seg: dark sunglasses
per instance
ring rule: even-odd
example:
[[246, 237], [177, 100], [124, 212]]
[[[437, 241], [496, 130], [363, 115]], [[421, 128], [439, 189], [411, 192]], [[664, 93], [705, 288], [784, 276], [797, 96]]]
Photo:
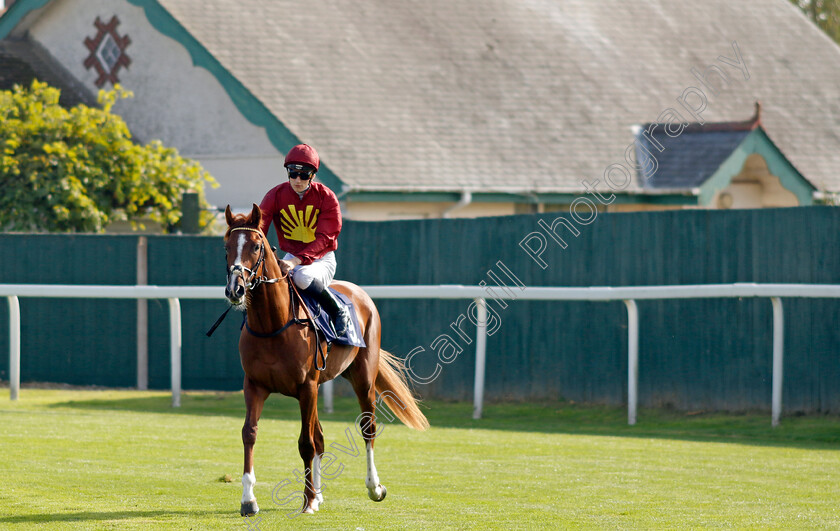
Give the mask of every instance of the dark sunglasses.
[[315, 173], [311, 168], [300, 164], [291, 164], [286, 167], [288, 176], [291, 179], [298, 178], [302, 180], [309, 180], [314, 177]]
[[288, 177], [289, 179], [293, 179], [297, 178], [305, 181], [308, 180], [312, 179], [314, 177], [314, 173], [296, 172], [288, 172]]

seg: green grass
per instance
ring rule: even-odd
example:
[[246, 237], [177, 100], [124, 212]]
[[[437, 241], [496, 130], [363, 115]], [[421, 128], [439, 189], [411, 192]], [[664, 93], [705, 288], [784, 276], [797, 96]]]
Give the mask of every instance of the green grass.
[[[244, 411], [241, 393], [186, 393], [178, 410], [169, 407], [170, 395], [160, 392], [49, 390], [22, 389], [20, 401], [9, 402], [7, 389], [0, 393], [0, 467], [3, 483], [0, 493], [0, 528], [179, 529], [386, 529], [692, 528], [713, 527], [756, 528], [840, 528], [840, 418], [819, 416], [785, 417], [780, 428], [771, 429], [769, 415], [683, 414], [641, 410], [637, 426], [627, 426], [624, 409], [567, 404], [487, 404], [484, 420], [471, 420], [471, 404], [430, 402], [423, 405], [433, 429], [420, 433], [388, 423], [377, 442], [377, 468], [389, 494], [381, 504], [368, 500], [364, 486], [365, 464], [363, 443], [352, 427], [358, 412], [354, 399], [336, 399], [336, 413], [321, 416], [328, 442], [347, 444], [345, 429], [350, 428], [362, 452], [358, 457], [337, 453], [343, 472], [324, 486], [325, 503], [316, 515], [288, 519], [287, 508], [272, 503], [272, 488], [301, 468], [296, 443], [300, 427], [297, 403], [286, 397], [271, 397], [261, 420], [256, 453], [257, 496], [261, 509], [259, 521], [238, 516], [242, 457], [240, 434]], [[219, 481], [228, 474], [233, 482]]]

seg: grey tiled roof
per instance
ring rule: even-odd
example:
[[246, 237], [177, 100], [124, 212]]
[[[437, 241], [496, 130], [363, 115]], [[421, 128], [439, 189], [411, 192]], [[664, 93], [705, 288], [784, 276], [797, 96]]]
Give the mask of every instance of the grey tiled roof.
[[[632, 125], [653, 122], [690, 85], [703, 88], [689, 70], [715, 64], [729, 75], [729, 84], [714, 94], [705, 88], [709, 101], [703, 117], [707, 122], [740, 120], [750, 115], [756, 99], [764, 103], [763, 129], [800, 172], [817, 187], [840, 191], [840, 50], [786, 0], [690, 0], [515, 0], [331, 1], [301, 3], [275, 0], [159, 0], [166, 9], [301, 140], [313, 144], [340, 179], [359, 189], [432, 190], [506, 190], [526, 193], [580, 191], [582, 179], [603, 181], [605, 167], [624, 160], [624, 151], [633, 140]], [[749, 72], [749, 79], [718, 60], [719, 55], [734, 58], [732, 42], [736, 41]]]

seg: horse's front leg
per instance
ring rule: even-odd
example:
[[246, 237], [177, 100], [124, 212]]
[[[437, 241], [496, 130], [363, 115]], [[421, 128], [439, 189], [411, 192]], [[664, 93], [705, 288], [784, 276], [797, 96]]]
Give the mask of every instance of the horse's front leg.
[[[313, 476], [313, 487], [316, 493], [316, 500], [319, 505], [323, 503], [323, 492], [321, 472], [321, 457], [323, 456], [325, 449], [324, 443], [323, 430], [319, 420], [317, 418], [314, 430], [314, 439], [316, 455], [313, 460], [313, 466], [312, 470]], [[316, 409], [316, 416], [317, 414], [317, 407]]]
[[244, 516], [250, 516], [256, 514], [259, 510], [253, 491], [256, 481], [253, 464], [253, 455], [260, 415], [269, 392], [253, 382], [246, 375], [243, 387], [246, 406], [246, 418], [242, 430], [242, 437], [244, 449], [244, 466], [242, 482], [243, 486], [243, 493], [241, 501], [240, 514]]
[[[321, 494], [320, 457], [323, 452], [323, 436], [317, 414], [317, 403], [318, 389], [317, 384], [314, 380], [306, 382], [300, 386], [298, 399], [300, 405], [302, 425], [299, 441], [299, 452], [304, 464], [305, 486], [305, 501], [302, 508], [302, 513], [311, 514], [317, 511], [323, 498]], [[319, 467], [316, 472], [313, 467]]]

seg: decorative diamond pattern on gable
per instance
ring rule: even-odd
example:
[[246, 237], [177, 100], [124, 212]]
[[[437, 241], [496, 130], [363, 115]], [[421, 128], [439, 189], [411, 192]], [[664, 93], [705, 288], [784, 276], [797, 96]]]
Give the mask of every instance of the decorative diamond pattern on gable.
[[99, 76], [95, 82], [97, 87], [102, 87], [108, 80], [112, 85], [119, 82], [117, 73], [121, 67], [128, 67], [131, 62], [125, 51], [131, 40], [127, 35], [121, 36], [117, 33], [116, 29], [120, 22], [115, 14], [107, 24], [103, 23], [98, 15], [94, 23], [98, 31], [97, 35], [93, 38], [87, 37], [84, 42], [90, 53], [83, 65], [88, 69], [95, 68]]

